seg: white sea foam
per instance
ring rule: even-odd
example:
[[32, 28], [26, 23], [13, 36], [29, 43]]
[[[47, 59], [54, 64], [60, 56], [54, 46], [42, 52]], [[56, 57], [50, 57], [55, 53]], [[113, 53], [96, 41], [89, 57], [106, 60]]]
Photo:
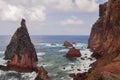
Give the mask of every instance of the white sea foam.
[[37, 56], [42, 56], [46, 54], [45, 52], [39, 52], [38, 51]]
[[49, 43], [45, 45], [48, 47], [63, 47], [62, 44], [53, 44]]
[[62, 77], [59, 79], [64, 80], [73, 80], [73, 78], [72, 78], [67, 75], [67, 76]]
[[86, 57], [84, 56], [88, 57], [91, 57], [92, 52], [88, 49], [83, 50], [79, 51], [81, 52], [81, 57]]
[[34, 80], [36, 78], [37, 74], [36, 72], [33, 72], [29, 73], [20, 73], [22, 74], [22, 78], [24, 78], [24, 80]]
[[0, 54], [4, 54], [5, 51], [0, 51]]
[[62, 49], [60, 50], [58, 51], [60, 52], [68, 52], [69, 49]]
[[83, 43], [77, 43], [72, 45], [78, 49], [86, 49], [87, 48], [87, 44]]
[[49, 67], [53, 65], [54, 64], [48, 63], [44, 63], [46, 62], [37, 64], [37, 66]]
[[54, 43], [39, 43], [35, 45], [38, 45], [46, 47], [63, 47], [62, 44]]
[[[68, 64], [70, 65], [64, 66], [59, 68], [60, 70], [65, 71], [69, 73], [76, 73], [74, 74], [86, 72], [92, 67], [88, 66], [95, 61], [95, 59], [91, 57], [92, 51], [91, 53], [89, 49], [84, 49], [86, 50], [81, 50], [81, 56], [79, 59], [78, 57], [75, 63], [72, 62]], [[81, 59], [82, 56], [83, 59]], [[90, 60], [91, 59], [93, 60]]]
[[5, 60], [2, 58], [4, 57], [0, 58], [0, 65], [2, 65], [6, 66], [6, 64], [8, 61], [9, 60]]
[[0, 80], [34, 80], [37, 75], [37, 73], [36, 72], [26, 73], [21, 73], [14, 71], [4, 71], [0, 70]]

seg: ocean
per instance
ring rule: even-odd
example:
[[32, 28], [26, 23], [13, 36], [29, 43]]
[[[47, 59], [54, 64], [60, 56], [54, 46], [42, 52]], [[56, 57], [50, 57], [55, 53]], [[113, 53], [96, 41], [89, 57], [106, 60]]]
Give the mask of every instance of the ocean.
[[[47, 71], [49, 76], [49, 80], [72, 80], [71, 76], [70, 78], [69, 75], [69, 74], [74, 73], [76, 73], [74, 74], [86, 72], [92, 67], [88, 66], [96, 60], [93, 58], [90, 60], [92, 52], [88, 49], [87, 48], [88, 40], [89, 36], [43, 36], [33, 35], [35, 36], [30, 36], [33, 43], [35, 47], [37, 53], [38, 59], [38, 66], [44, 66], [44, 67]], [[34, 80], [37, 74], [35, 72], [29, 73], [21, 73], [13, 71], [1, 71], [0, 69], [0, 80]], [[82, 56], [78, 58], [67, 58], [63, 56], [67, 53], [67, 51], [70, 49], [63, 46], [64, 41], [68, 41], [72, 43], [74, 43], [73, 46], [80, 50]], [[6, 61], [3, 60], [4, 54], [6, 47], [9, 43], [11, 38], [11, 36], [0, 36], [0, 64], [5, 65], [6, 65]]]

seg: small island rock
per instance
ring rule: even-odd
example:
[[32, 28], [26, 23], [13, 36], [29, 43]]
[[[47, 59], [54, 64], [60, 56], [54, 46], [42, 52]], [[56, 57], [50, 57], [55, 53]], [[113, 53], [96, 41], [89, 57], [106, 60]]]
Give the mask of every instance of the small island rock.
[[73, 48], [69, 48], [71, 49], [67, 52], [66, 57], [80, 57], [81, 55], [80, 50], [79, 50], [74, 47], [71, 47]]
[[73, 47], [73, 46], [70, 42], [66, 41], [65, 41], [63, 45], [63, 46], [68, 47]]

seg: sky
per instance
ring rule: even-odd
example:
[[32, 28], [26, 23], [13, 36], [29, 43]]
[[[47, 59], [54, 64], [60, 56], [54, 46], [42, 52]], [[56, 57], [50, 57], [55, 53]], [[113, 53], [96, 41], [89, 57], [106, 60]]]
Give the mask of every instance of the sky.
[[99, 4], [106, 2], [108, 0], [0, 0], [0, 35], [13, 35], [13, 34], [19, 26], [20, 28], [20, 22], [23, 17], [26, 21], [26, 24], [28, 28], [30, 36], [31, 35], [89, 35], [91, 30], [92, 25], [93, 25], [98, 18], [99, 16]]

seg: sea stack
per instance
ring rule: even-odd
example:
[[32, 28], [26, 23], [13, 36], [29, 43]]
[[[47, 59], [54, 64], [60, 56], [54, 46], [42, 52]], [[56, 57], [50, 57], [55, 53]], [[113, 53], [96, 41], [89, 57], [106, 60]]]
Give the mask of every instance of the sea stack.
[[36, 52], [34, 46], [31, 41], [28, 31], [26, 26], [25, 19], [23, 19], [22, 18], [21, 25], [17, 30], [12, 37], [12, 38], [8, 46], [7, 47], [6, 51], [5, 52], [5, 58], [3, 59], [8, 60], [9, 60], [9, 61], [7, 65], [13, 67], [11, 66], [15, 66], [21, 68], [32, 68], [36, 67], [36, 62], [38, 61]]
[[81, 55], [80, 50], [79, 50], [74, 47], [73, 47], [71, 48], [70, 48], [66, 55], [66, 57], [80, 57]]
[[99, 18], [95, 24], [94, 24], [92, 28], [91, 33], [88, 44], [88, 48], [89, 48], [93, 51], [93, 55], [92, 56], [97, 58], [96, 62], [95, 62], [92, 64], [91, 65], [92, 68], [86, 73], [82, 76], [84, 74], [82, 74], [78, 76], [74, 77], [74, 80], [120, 80], [120, 0], [107, 0], [109, 1], [105, 3], [100, 5], [99, 8]]

